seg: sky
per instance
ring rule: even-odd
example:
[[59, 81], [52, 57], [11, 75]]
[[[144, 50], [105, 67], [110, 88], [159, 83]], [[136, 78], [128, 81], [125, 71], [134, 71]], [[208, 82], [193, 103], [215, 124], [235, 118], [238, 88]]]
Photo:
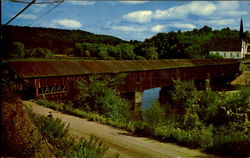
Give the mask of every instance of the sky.
[[[210, 27], [214, 30], [219, 30], [226, 27], [239, 30], [240, 26], [240, 19], [243, 18], [244, 31], [250, 30], [250, 1], [153, 1], [111, 1], [88, 1], [80, 0], [76, 1], [66, 0], [59, 5], [55, 4], [33, 4], [19, 16], [10, 23], [12, 25], [37, 27], [54, 28], [76, 30], [82, 30], [97, 34], [111, 35], [126, 40], [136, 40], [143, 41], [147, 38], [150, 38], [158, 33], [162, 32], [179, 31], [177, 30], [185, 31], [192, 30], [195, 28], [201, 28], [206, 25]], [[2, 4], [2, 21], [4, 25], [7, 22], [28, 4], [26, 4], [13, 2], [4, 0]], [[35, 0], [38, 2], [50, 2], [54, 0]], [[30, 1], [28, 0], [20, 0], [23, 1]]]

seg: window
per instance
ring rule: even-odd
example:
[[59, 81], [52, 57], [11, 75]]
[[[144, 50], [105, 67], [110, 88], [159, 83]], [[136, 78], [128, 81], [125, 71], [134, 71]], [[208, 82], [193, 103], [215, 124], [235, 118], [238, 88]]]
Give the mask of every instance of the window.
[[239, 57], [239, 53], [237, 53], [237, 57]]
[[233, 55], [234, 54], [230, 53], [230, 57], [233, 57]]

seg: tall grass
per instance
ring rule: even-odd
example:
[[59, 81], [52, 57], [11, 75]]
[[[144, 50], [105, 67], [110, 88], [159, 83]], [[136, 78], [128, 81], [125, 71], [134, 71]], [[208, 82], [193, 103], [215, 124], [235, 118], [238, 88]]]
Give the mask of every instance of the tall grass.
[[[56, 118], [50, 118], [43, 116], [33, 115], [34, 117], [34, 122], [40, 132], [47, 141], [53, 146], [51, 150], [55, 155], [57, 157], [66, 157], [93, 158], [105, 158], [109, 156], [107, 156], [108, 146], [104, 145], [98, 138], [92, 135], [91, 135], [89, 139], [80, 138], [80, 140], [77, 140], [69, 134], [69, 126], [62, 122], [60, 119]], [[109, 157], [119, 157], [119, 154], [115, 154], [113, 155]]]

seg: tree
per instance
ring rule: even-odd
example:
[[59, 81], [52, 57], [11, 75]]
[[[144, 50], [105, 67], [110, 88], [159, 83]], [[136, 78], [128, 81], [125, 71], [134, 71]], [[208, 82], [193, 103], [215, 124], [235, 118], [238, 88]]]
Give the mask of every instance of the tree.
[[207, 33], [212, 32], [212, 28], [208, 27], [209, 26], [205, 26], [199, 30], [201, 33]]
[[111, 78], [108, 77], [103, 75], [95, 75], [97, 76], [92, 76], [89, 78], [89, 82], [79, 81], [78, 83], [78, 87], [80, 91], [80, 95], [77, 98], [74, 104], [74, 106], [75, 106], [82, 109], [86, 111], [90, 111], [97, 112], [98, 114], [106, 116], [108, 118], [110, 118], [115, 121], [128, 122], [130, 119], [130, 113], [129, 109], [131, 108], [131, 104], [128, 101], [121, 98], [117, 95], [115, 88], [122, 80], [124, 77], [124, 75], [119, 75], [115, 77]]
[[26, 52], [26, 56], [29, 57], [37, 57], [42, 58], [46, 57], [44, 58], [48, 57], [52, 57], [53, 56], [53, 52], [52, 54], [51, 50], [44, 48], [35, 48], [31, 49], [28, 49]]
[[156, 47], [152, 46], [143, 48], [142, 47], [142, 51], [144, 55], [147, 59], [153, 60], [154, 59], [158, 59], [158, 53], [156, 51]]
[[23, 43], [19, 42], [14, 42], [12, 46], [12, 50], [13, 54], [12, 52], [11, 56], [16, 57], [24, 57], [25, 55], [25, 47]]

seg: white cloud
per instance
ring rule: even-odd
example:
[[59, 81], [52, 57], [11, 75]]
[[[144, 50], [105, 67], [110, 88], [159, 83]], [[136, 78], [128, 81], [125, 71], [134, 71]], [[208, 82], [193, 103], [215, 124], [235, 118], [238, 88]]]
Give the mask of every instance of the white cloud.
[[225, 26], [232, 25], [238, 23], [233, 19], [221, 19], [219, 20], [202, 20], [196, 21], [201, 25], [212, 25], [221, 26], [221, 25]]
[[156, 19], [170, 19], [177, 18], [181, 19], [186, 18], [188, 15], [193, 14], [191, 15], [206, 16], [210, 15], [216, 10], [216, 6], [213, 3], [209, 2], [199, 1], [195, 1], [188, 4], [179, 6], [172, 7], [168, 9], [164, 10], [156, 10], [153, 17]]
[[213, 14], [216, 9], [216, 5], [210, 2], [202, 1], [194, 1], [187, 5], [189, 13], [195, 15], [204, 16], [208, 16], [212, 14]]
[[37, 16], [36, 16], [32, 14], [20, 14], [17, 18], [21, 19], [25, 19], [32, 20], [37, 19]]
[[67, 2], [72, 4], [85, 6], [86, 5], [93, 5], [97, 2], [93, 1], [67, 1]]
[[196, 26], [192, 24], [178, 23], [172, 23], [174, 24], [169, 24], [166, 26], [178, 28], [188, 29], [192, 29], [196, 28]]
[[53, 20], [52, 22], [55, 24], [63, 26], [67, 28], [80, 28], [82, 26], [80, 22], [75, 20], [65, 19], [60, 19], [58, 20]]
[[146, 23], [150, 21], [151, 21], [152, 15], [152, 11], [148, 11], [147, 10], [143, 11], [139, 11], [131, 12], [123, 16], [124, 19], [131, 22]]
[[149, 2], [147, 1], [120, 1], [120, 3], [133, 4], [141, 4]]
[[217, 3], [216, 6], [218, 10], [234, 10], [239, 8], [239, 6], [240, 6], [238, 1], [221, 1]]
[[156, 11], [152, 11], [148, 10], [131, 12], [123, 16], [124, 19], [131, 22], [145, 23], [149, 22], [153, 19], [183, 19], [190, 15], [204, 16], [208, 16], [213, 14], [216, 9], [216, 5], [211, 2], [201, 1], [195, 1], [184, 5], [182, 5], [169, 8], [165, 10], [163, 10], [157, 9]]
[[110, 28], [114, 29], [112, 30], [121, 31], [125, 31], [138, 32], [142, 32], [148, 30], [144, 27], [140, 27], [126, 26], [114, 26]]
[[160, 25], [156, 25], [152, 27], [151, 26], [151, 31], [154, 32], [162, 32], [165, 27], [166, 26]]

